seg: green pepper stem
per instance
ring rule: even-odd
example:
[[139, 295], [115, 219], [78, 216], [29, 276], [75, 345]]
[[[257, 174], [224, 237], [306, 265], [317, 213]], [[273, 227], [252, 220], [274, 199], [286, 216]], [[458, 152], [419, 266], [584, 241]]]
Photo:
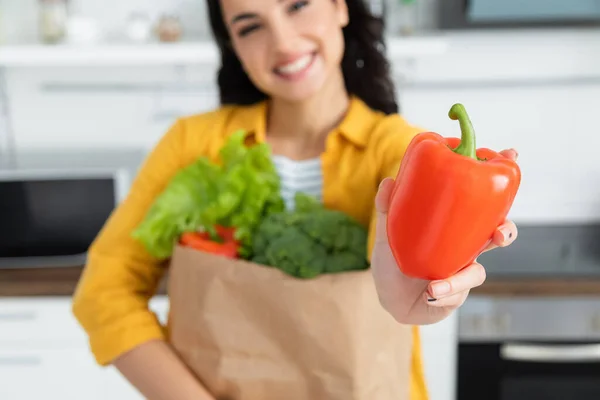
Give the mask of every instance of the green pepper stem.
[[458, 154], [472, 158], [477, 160], [476, 149], [476, 142], [474, 129], [470, 119], [463, 105], [458, 103], [452, 106], [449, 112], [450, 119], [459, 121], [461, 132], [461, 140], [460, 145], [452, 150]]

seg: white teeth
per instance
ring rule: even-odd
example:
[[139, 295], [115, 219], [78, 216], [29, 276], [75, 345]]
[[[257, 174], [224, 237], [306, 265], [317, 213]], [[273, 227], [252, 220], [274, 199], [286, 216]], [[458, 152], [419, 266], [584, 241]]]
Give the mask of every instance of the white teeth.
[[291, 63], [281, 66], [277, 68], [277, 72], [284, 74], [293, 74], [301, 71], [307, 67], [310, 63], [312, 59], [312, 55], [307, 55], [298, 59]]

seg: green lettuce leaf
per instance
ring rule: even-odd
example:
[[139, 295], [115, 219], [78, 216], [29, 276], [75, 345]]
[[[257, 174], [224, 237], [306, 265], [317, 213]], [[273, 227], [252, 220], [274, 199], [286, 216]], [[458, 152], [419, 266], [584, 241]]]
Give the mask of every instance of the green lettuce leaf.
[[171, 256], [176, 242], [182, 233], [193, 231], [206, 231], [216, 237], [216, 225], [236, 227], [236, 238], [243, 244], [239, 254], [243, 257], [249, 257], [251, 253], [253, 232], [265, 215], [284, 210], [284, 203], [280, 193], [280, 181], [271, 159], [270, 148], [265, 144], [257, 144], [249, 147], [245, 145], [246, 132], [238, 131], [232, 134], [220, 151], [220, 164], [213, 164], [205, 156], [178, 172], [165, 189], [156, 199], [146, 216], [132, 234], [135, 239], [140, 241], [151, 255], [159, 259], [165, 259]]

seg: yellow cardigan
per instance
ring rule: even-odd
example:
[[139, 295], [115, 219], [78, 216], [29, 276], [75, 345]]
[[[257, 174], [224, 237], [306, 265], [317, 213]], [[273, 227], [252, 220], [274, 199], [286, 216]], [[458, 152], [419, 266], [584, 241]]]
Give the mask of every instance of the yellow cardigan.
[[[160, 141], [147, 158], [132, 185], [128, 196], [113, 213], [89, 250], [88, 261], [74, 295], [73, 313], [89, 336], [91, 349], [99, 364], [106, 365], [125, 352], [151, 339], [164, 339], [166, 333], [154, 314], [148, 310], [148, 301], [155, 293], [165, 271], [164, 265], [151, 257], [130, 235], [132, 231], [144, 217], [153, 201], [179, 169], [191, 163], [201, 156], [207, 156], [215, 160], [228, 134], [240, 129], [250, 131], [255, 141], [260, 142], [265, 139], [266, 103], [262, 102], [251, 106], [222, 107], [216, 110], [178, 120]], [[394, 176], [407, 146], [418, 130], [397, 114], [387, 116], [371, 109], [359, 99], [354, 97], [344, 120], [327, 138], [325, 151], [322, 155], [323, 175], [323, 200], [326, 206], [346, 212], [370, 228], [369, 255], [372, 248], [374, 236], [374, 200], [379, 183], [386, 176]], [[427, 400], [424, 377], [418, 327], [414, 327], [414, 343], [411, 385], [411, 400]]]

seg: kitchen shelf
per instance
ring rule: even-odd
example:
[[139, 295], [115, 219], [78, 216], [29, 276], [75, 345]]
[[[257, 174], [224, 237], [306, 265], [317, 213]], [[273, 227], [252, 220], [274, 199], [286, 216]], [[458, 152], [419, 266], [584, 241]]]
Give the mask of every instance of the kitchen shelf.
[[[194, 42], [136, 44], [110, 44], [76, 45], [63, 44], [55, 45], [29, 44], [0, 45], [0, 67], [45, 67], [54, 66], [67, 67], [74, 66], [78, 67], [89, 66], [159, 66], [197, 64], [215, 65], [218, 61], [218, 52], [216, 46], [210, 41], [198, 41]], [[388, 52], [391, 58], [411, 57], [442, 54], [447, 50], [447, 44], [440, 36], [423, 37], [391, 38], [387, 40]]]

